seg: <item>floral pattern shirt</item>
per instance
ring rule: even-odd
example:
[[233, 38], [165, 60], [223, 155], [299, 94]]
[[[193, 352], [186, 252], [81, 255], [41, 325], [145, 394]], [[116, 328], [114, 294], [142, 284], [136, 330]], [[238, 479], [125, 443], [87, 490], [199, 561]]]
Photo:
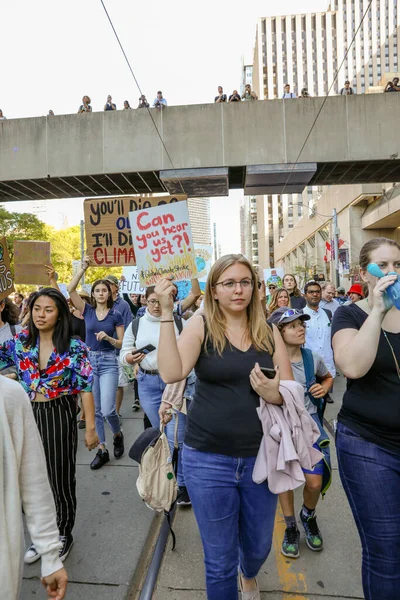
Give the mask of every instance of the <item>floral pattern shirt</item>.
[[28, 347], [26, 343], [28, 332], [24, 330], [13, 338], [0, 345], [0, 370], [10, 366], [15, 366], [17, 370], [17, 378], [32, 401], [38, 392], [49, 400], [64, 395], [75, 395], [81, 392], [91, 392], [93, 380], [92, 368], [88, 356], [88, 350], [85, 344], [77, 339], [71, 339], [69, 351], [63, 355], [57, 354], [55, 347], [45, 369], [39, 370], [39, 338], [35, 347]]

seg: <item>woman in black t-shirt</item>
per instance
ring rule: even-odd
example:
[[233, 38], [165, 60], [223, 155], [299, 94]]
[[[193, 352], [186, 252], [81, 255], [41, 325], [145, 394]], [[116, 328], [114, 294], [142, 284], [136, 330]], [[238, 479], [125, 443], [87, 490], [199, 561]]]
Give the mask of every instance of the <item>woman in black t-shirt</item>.
[[289, 292], [290, 298], [290, 306], [296, 309], [301, 310], [306, 307], [306, 302], [299, 289], [297, 283], [295, 276], [291, 274], [285, 274], [283, 278], [282, 283], [283, 287]]
[[[270, 551], [277, 497], [269, 491], [267, 481], [259, 485], [252, 481], [252, 472], [262, 437], [262, 428], [257, 412], [261, 396], [267, 403], [282, 404], [279, 388], [280, 377], [292, 380], [293, 376], [287, 352], [277, 328], [266, 323], [259, 297], [256, 272], [242, 255], [228, 255], [219, 259], [212, 267], [206, 285], [204, 315], [196, 313], [189, 321], [177, 343], [174, 330], [173, 309], [174, 286], [168, 278], [161, 280], [156, 289], [162, 308], [161, 332], [158, 350], [158, 366], [162, 379], [167, 383], [182, 381], [194, 367], [197, 377], [194, 398], [189, 412], [183, 454], [184, 476], [200, 531], [205, 556], [207, 593], [208, 600], [238, 600], [237, 573], [240, 568], [240, 588], [255, 600], [260, 597], [256, 577]], [[259, 366], [269, 368], [280, 367], [274, 379], [266, 379]]]
[[[398, 277], [395, 273], [400, 274], [400, 246], [396, 241], [385, 238], [375, 238], [366, 243], [360, 253], [360, 273], [363, 280], [368, 282], [369, 297], [348, 306], [340, 306], [335, 313], [332, 326], [332, 341], [336, 364], [348, 378], [347, 389], [338, 419], [337, 448], [340, 476], [358, 528], [363, 548], [363, 587], [366, 600], [398, 600], [400, 585], [400, 554], [399, 550], [400, 530], [400, 311], [393, 306], [385, 291]], [[369, 274], [367, 268], [370, 263], [376, 263], [386, 275], [379, 279]]]

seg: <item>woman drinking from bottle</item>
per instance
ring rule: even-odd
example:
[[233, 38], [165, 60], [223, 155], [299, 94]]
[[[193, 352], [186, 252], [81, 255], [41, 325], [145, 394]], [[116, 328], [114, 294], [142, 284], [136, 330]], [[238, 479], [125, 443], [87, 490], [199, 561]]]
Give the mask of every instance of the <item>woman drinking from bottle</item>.
[[[339, 414], [336, 444], [340, 476], [360, 535], [363, 550], [362, 569], [363, 588], [366, 600], [395, 600], [399, 599], [400, 579], [400, 554], [399, 549], [400, 529], [400, 311], [393, 304], [387, 290], [397, 281], [400, 270], [400, 246], [395, 240], [384, 238], [376, 238], [368, 241], [361, 250], [359, 261], [361, 279], [368, 283], [368, 298], [336, 309], [332, 325], [332, 338], [335, 362], [348, 380], [342, 407]], [[374, 262], [385, 276], [379, 279], [366, 270]]]

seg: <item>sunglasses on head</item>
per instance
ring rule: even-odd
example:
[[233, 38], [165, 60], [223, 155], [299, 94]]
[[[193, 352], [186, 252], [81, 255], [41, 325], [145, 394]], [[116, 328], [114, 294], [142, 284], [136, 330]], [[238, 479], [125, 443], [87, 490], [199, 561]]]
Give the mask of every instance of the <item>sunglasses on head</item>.
[[296, 309], [288, 309], [280, 318], [278, 322], [279, 325], [284, 319], [289, 318], [295, 316], [301, 316], [303, 313]]

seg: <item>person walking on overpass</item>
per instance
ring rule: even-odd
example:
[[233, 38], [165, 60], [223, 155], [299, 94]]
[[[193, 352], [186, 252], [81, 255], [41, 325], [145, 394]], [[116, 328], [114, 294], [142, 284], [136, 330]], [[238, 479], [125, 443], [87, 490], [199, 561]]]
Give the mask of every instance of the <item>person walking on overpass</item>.
[[95, 406], [95, 415], [96, 429], [100, 442], [97, 454], [89, 467], [93, 470], [98, 470], [110, 460], [106, 444], [104, 418], [106, 419], [113, 434], [114, 457], [118, 459], [124, 455], [124, 438], [116, 409], [116, 396], [118, 384], [118, 362], [115, 349], [121, 348], [124, 331], [123, 319], [120, 313], [113, 308], [114, 303], [109, 282], [101, 279], [94, 282], [91, 289], [91, 304], [86, 304], [79, 295], [76, 290], [78, 284], [90, 264], [90, 258], [86, 256], [83, 261], [83, 266], [74, 277], [67, 288], [74, 306], [84, 315], [86, 331], [86, 342], [89, 347], [89, 357], [93, 370], [93, 391]]
[[[87, 347], [80, 340], [73, 338], [69, 308], [66, 299], [58, 290], [48, 287], [34, 294], [29, 305], [30, 317], [27, 328], [0, 346], [0, 368], [15, 366], [17, 370], [17, 378], [30, 398], [34, 415], [44, 447], [49, 480], [52, 489], [57, 512], [57, 524], [60, 534], [61, 547], [59, 555], [62, 562], [67, 558], [73, 543], [72, 531], [74, 526], [76, 509], [77, 395], [81, 394], [86, 416], [85, 443], [89, 450], [94, 449], [98, 443], [94, 422], [94, 404], [92, 392], [93, 374], [89, 361]], [[25, 555], [25, 562], [31, 564], [40, 558], [39, 551], [32, 542]]]
[[[400, 245], [395, 240], [384, 238], [375, 238], [368, 241], [361, 249], [359, 260], [361, 279], [368, 283], [369, 297], [338, 308], [333, 319], [332, 336], [335, 359], [339, 368], [348, 379], [347, 388], [339, 414], [336, 444], [340, 477], [356, 522], [362, 545], [362, 571], [363, 589], [366, 600], [398, 600], [400, 585], [400, 501], [400, 312], [392, 303], [385, 291], [397, 280], [400, 270]], [[369, 274], [367, 268], [370, 263], [376, 263], [386, 275], [380, 279]]]
[[[138, 365], [139, 369], [137, 375], [139, 397], [142, 407], [153, 427], [160, 428], [160, 417], [159, 412], [163, 395], [166, 385], [158, 372], [158, 364], [157, 349], [159, 344], [160, 330], [163, 321], [162, 308], [154, 287], [153, 286], [146, 288], [147, 307], [144, 315], [132, 323], [125, 333], [119, 361], [124, 365]], [[178, 456], [178, 465], [177, 480], [179, 488], [178, 504], [191, 504], [187, 491], [182, 466], [182, 446], [186, 423], [186, 416], [180, 412], [178, 418], [178, 442], [180, 449]], [[174, 446], [174, 436], [175, 422], [169, 422], [166, 427], [166, 431], [172, 454]], [[176, 314], [173, 320], [175, 336], [179, 337], [181, 330], [187, 324]], [[194, 374], [188, 380], [185, 392], [185, 397], [192, 398], [194, 383]], [[149, 345], [153, 346], [154, 350], [149, 349], [144, 352], [136, 352]], [[134, 332], [135, 325], [136, 335]]]
[[[205, 295], [204, 314], [194, 314], [177, 342], [173, 324], [173, 283], [168, 279], [161, 280], [156, 287], [162, 310], [161, 334], [158, 349], [158, 365], [162, 379], [168, 383], [180, 382], [194, 367], [197, 376], [194, 399], [189, 412], [183, 451], [184, 475], [201, 535], [205, 559], [207, 595], [208, 600], [238, 600], [238, 571], [243, 600], [260, 600], [260, 594], [256, 577], [270, 551], [277, 499], [269, 490], [267, 482], [257, 484], [253, 482], [252, 473], [263, 435], [257, 411], [261, 396], [267, 403], [282, 404], [279, 388], [280, 378], [293, 380], [289, 357], [277, 327], [268, 325], [259, 299], [257, 274], [247, 259], [241, 255], [230, 254], [221, 258], [214, 263], [207, 280]], [[275, 379], [267, 379], [259, 367], [277, 368]]]
[[116, 111], [117, 109], [116, 104], [112, 102], [112, 98], [110, 94], [109, 96], [108, 94], [106, 103], [104, 106], [104, 111]]
[[[278, 327], [288, 352], [295, 380], [304, 387], [304, 402], [306, 408], [316, 422], [321, 432], [321, 438], [313, 445], [316, 449], [321, 450], [320, 443], [327, 444], [329, 438], [323, 428], [323, 424], [319, 415], [317, 406], [322, 398], [328, 393], [332, 386], [333, 380], [321, 356], [310, 351], [308, 357], [304, 348], [306, 321], [310, 321], [310, 316], [299, 310], [280, 307], [270, 316], [269, 321]], [[311, 471], [304, 471], [306, 481], [303, 492], [303, 505], [299, 514], [300, 520], [304, 528], [307, 546], [313, 551], [321, 551], [323, 547], [323, 540], [316, 519], [316, 508], [321, 491], [325, 465], [323, 458]], [[299, 550], [300, 533], [298, 529], [295, 515], [293, 491], [288, 491], [279, 495], [280, 502], [286, 525], [286, 529], [282, 546], [282, 553], [289, 558], [296, 558], [300, 555]], [[308, 381], [309, 376], [306, 365], [308, 359], [312, 368], [312, 380]]]
[[92, 112], [91, 100], [89, 96], [85, 95], [82, 99], [82, 106], [81, 104], [78, 111], [78, 115], [79, 113]]

